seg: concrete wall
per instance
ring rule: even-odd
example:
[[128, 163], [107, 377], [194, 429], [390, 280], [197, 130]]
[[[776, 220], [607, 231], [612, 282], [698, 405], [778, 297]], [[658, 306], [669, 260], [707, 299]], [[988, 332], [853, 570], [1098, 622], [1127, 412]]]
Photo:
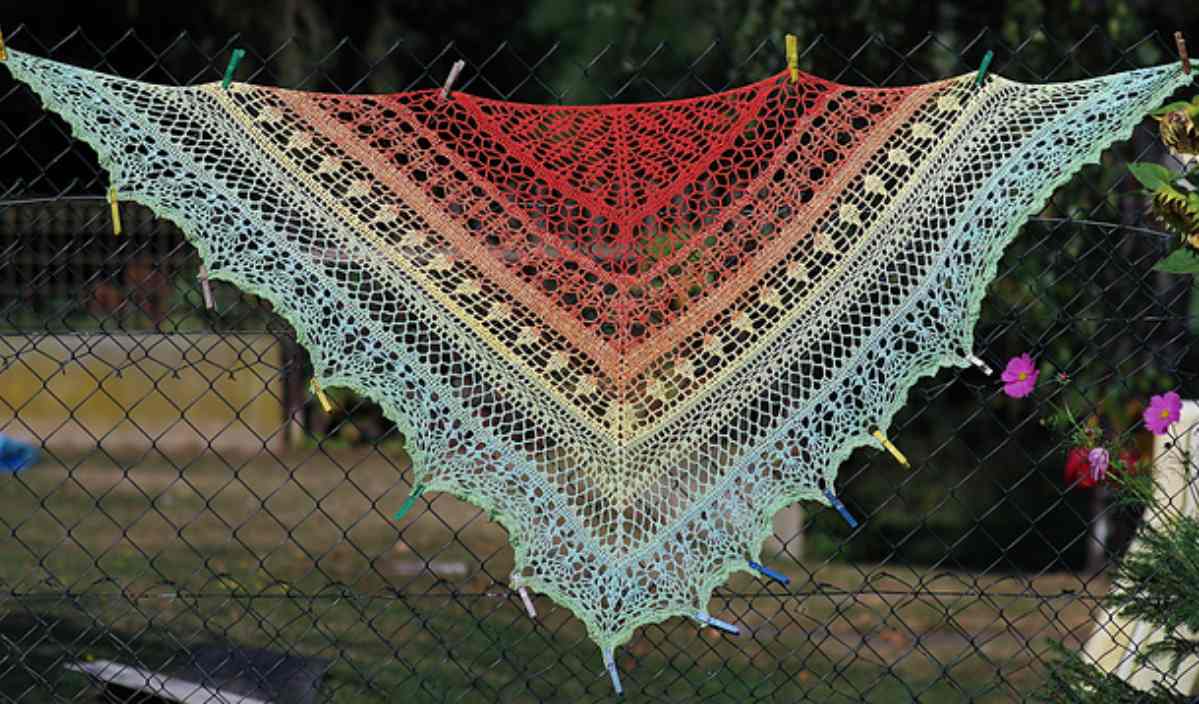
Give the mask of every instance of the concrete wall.
[[44, 446], [53, 451], [76, 452], [100, 448], [120, 455], [154, 448], [167, 455], [184, 458], [214, 449], [228, 455], [251, 455], [267, 447], [277, 450], [285, 446], [280, 344], [275, 337], [260, 335], [221, 336], [208, 334], [62, 335], [0, 335], [0, 433]]

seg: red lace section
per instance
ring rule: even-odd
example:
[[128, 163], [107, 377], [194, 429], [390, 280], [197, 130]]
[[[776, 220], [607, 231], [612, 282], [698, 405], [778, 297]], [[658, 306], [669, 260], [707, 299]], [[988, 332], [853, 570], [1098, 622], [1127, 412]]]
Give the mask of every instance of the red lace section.
[[648, 104], [572, 107], [517, 104], [454, 93], [444, 100], [438, 90], [378, 96], [309, 95], [321, 120], [332, 120], [362, 141], [377, 160], [400, 174], [475, 240], [457, 245], [487, 248], [501, 264], [620, 354], [638, 346], [705, 299], [719, 295], [729, 282], [769, 267], [762, 257], [771, 241], [816, 215], [806, 208], [913, 89], [865, 89], [843, 86], [806, 75], [793, 84], [785, 72], [751, 85], [703, 98]]

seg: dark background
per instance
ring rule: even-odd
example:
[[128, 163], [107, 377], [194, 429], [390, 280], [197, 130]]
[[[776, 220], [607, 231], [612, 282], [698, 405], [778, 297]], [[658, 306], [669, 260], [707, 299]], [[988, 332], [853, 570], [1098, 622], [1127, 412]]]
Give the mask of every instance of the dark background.
[[[96, 6], [48, 0], [36, 3], [3, 3], [3, 30], [12, 47], [121, 75], [177, 85], [220, 80], [233, 47], [250, 52], [237, 69], [237, 79], [325, 91], [381, 92], [440, 86], [455, 59], [469, 61], [457, 87], [471, 92], [528, 101], [572, 103], [649, 100], [697, 95], [758, 79], [784, 67], [783, 34], [799, 35], [803, 69], [847, 83], [896, 86], [974, 71], [987, 49], [996, 52], [992, 69], [1018, 81], [1068, 80], [1176, 59], [1170, 37], [1175, 29], [1191, 29], [1199, 53], [1199, 12], [1182, 2], [1011, 2], [1003, 3], [720, 1], [467, 3], [463, 2], [114, 2]], [[1174, 388], [1196, 392], [1195, 297], [1186, 280], [1152, 273], [1148, 266], [1166, 250], [1161, 237], [1085, 224], [1092, 221], [1154, 229], [1120, 159], [1164, 158], [1151, 130], [1143, 129], [1109, 161], [1063, 189], [1009, 253], [978, 328], [979, 347], [994, 367], [1027, 350], [1041, 361], [1047, 381], [1067, 373], [1069, 384], [1050, 383], [1035, 403], [1009, 401], [981, 374], [948, 372], [919, 387], [891, 434], [918, 463], [917, 473], [904, 473], [879, 454], [862, 453], [842, 469], [843, 491], [854, 511], [872, 520], [847, 543], [848, 531], [832, 511], [815, 512], [807, 533], [809, 556], [1012, 570], [1100, 567], [1102, 554], [1087, 550], [1087, 523], [1108, 501], [1102, 490], [1071, 490], [1060, 474], [1070, 442], [1046, 424], [1067, 409], [1079, 419], [1092, 418], [1121, 446], [1148, 452], [1148, 437], [1131, 433], [1148, 393]], [[4, 326], [21, 330], [32, 310], [48, 327], [181, 330], [190, 325], [177, 314], [114, 319], [94, 311], [109, 282], [129, 279], [128, 266], [160, 266], [165, 277], [191, 283], [195, 269], [169, 262], [191, 251], [177, 242], [144, 248], [131, 264], [112, 239], [96, 236], [71, 255], [75, 264], [34, 288], [10, 267], [0, 273]], [[0, 155], [0, 187], [6, 192], [55, 197], [102, 194], [107, 180], [83, 149], [62, 160], [62, 128], [19, 136], [20, 147]], [[343, 433], [354, 442], [373, 442], [392, 431], [370, 403], [350, 403], [335, 418], [303, 411], [321, 435]], [[190, 324], [226, 331], [262, 329], [269, 322], [252, 300], [211, 317], [183, 311]], [[18, 126], [39, 108], [26, 96], [0, 102], [0, 114]], [[1116, 511], [1111, 553], [1131, 531], [1132, 519]], [[302, 378], [296, 377], [294, 402], [307, 402]], [[1137, 322], [1149, 316], [1166, 320], [1158, 325]]]

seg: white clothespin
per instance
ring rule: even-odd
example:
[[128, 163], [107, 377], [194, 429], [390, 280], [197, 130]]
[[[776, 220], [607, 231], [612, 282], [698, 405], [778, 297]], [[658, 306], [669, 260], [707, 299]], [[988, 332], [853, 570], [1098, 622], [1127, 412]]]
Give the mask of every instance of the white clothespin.
[[465, 66], [464, 60], [457, 60], [452, 66], [449, 74], [442, 89], [441, 96], [443, 100], [447, 99], [451, 90], [453, 84]]
[[532, 601], [528, 594], [526, 587], [520, 586], [518, 589], [519, 594], [523, 602], [527, 612], [530, 618], [535, 619], [537, 618], [536, 610]]
[[208, 278], [206, 267], [201, 263], [197, 277], [200, 283], [204, 302], [207, 310], [215, 310], [214, 302]]
[[971, 364], [979, 368], [982, 372], [988, 376], [994, 375], [993, 369], [978, 357], [973, 354], [968, 354], [965, 359], [971, 363]]

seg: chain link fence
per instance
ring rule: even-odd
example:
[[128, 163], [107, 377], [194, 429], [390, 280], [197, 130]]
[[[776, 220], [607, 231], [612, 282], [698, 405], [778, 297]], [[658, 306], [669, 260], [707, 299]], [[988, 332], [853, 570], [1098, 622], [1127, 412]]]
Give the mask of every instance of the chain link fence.
[[[534, 593], [539, 618], [532, 620], [506, 582], [513, 560], [503, 529], [475, 508], [446, 495], [429, 494], [399, 523], [391, 518], [411, 488], [403, 438], [368, 400], [331, 392], [336, 409], [325, 414], [306, 390], [310, 369], [290, 330], [263, 302], [214, 281], [214, 310], [202, 303], [195, 253], [173, 227], [134, 205], [121, 206], [126, 233], [114, 238], [105, 199], [107, 179], [90, 152], [22, 86], [4, 78], [0, 97], [0, 435], [37, 445], [42, 461], [19, 473], [0, 475], [0, 703], [99, 702], [100, 680], [85, 671], [106, 668], [116, 700], [145, 683], [205, 683], [279, 702], [586, 702], [613, 697], [597, 651], [570, 614]], [[729, 637], [678, 619], [645, 629], [617, 655], [629, 699], [638, 701], [999, 702], [1033, 700], [1050, 663], [1050, 640], [1077, 647], [1094, 628], [1090, 612], [1109, 587], [1103, 568], [1126, 547], [1140, 519], [1102, 487], [1084, 488], [1062, 476], [1070, 444], [1050, 421], [1069, 412], [1145, 456], [1153, 451], [1134, 423], [1150, 390], [1196, 387], [1196, 292], [1187, 279], [1151, 270], [1167, 246], [1124, 167], [1132, 159], [1167, 161], [1149, 121], [1131, 139], [1079, 174], [1023, 232], [1004, 260], [978, 328], [978, 355], [995, 366], [1026, 350], [1053, 369], [1038, 395], [1015, 404], [978, 370], [947, 371], [918, 385], [890, 435], [914, 463], [909, 472], [881, 453], [861, 452], [842, 468], [840, 493], [863, 525], [852, 531], [832, 511], [797, 508], [780, 514], [767, 565], [792, 577], [789, 588], [739, 575], [717, 590], [710, 612], [742, 625], [742, 636]], [[719, 38], [701, 54], [682, 56], [666, 44], [635, 60], [612, 47], [583, 58], [556, 44], [535, 57], [508, 44], [467, 54], [454, 45], [420, 57], [402, 41], [372, 56], [346, 40], [332, 46], [248, 47], [238, 79], [315, 90], [361, 92], [440, 86], [455, 59], [468, 61], [457, 89], [500, 98], [538, 102], [629, 101], [697, 96], [754, 80], [784, 65], [781, 40], [736, 57]], [[974, 71], [986, 50], [995, 50], [994, 71], [1023, 82], [1067, 80], [1174, 60], [1172, 41], [1157, 33], [1126, 47], [1095, 33], [1064, 39], [1039, 31], [1017, 44], [985, 32], [973, 38], [931, 36], [914, 47], [895, 47], [878, 35], [847, 48], [818, 37], [802, 48], [801, 69], [848, 84], [900, 85]], [[235, 43], [128, 36], [99, 47], [81, 30], [50, 46], [19, 27], [5, 38], [25, 51], [167, 85], [220, 80]]]

